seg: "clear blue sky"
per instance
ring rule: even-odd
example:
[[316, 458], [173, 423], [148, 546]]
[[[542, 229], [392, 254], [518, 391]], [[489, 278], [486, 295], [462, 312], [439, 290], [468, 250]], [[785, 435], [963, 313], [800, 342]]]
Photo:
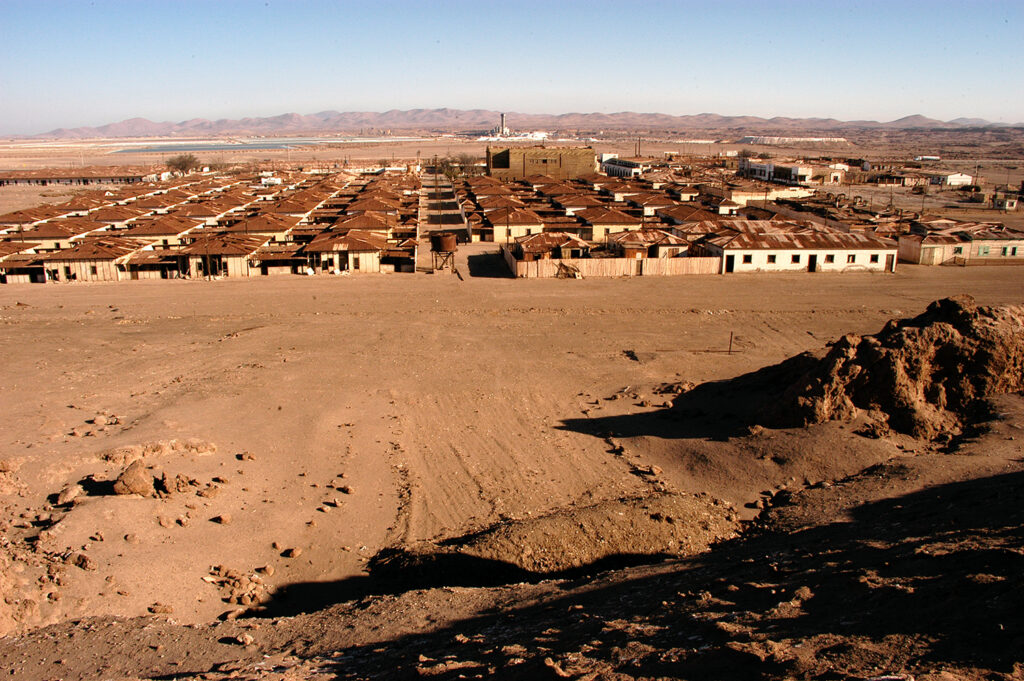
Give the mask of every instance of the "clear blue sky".
[[889, 120], [916, 113], [945, 120], [965, 115], [1006, 122], [1024, 122], [1024, 1], [958, 2], [952, 0], [856, 2], [722, 1], [635, 2], [628, 0], [575, 2], [399, 1], [326, 2], [318, 1], [95, 1], [0, 0], [0, 134], [40, 133], [57, 127], [99, 125], [138, 116], [158, 121], [340, 111], [452, 107], [541, 113], [630, 111]]

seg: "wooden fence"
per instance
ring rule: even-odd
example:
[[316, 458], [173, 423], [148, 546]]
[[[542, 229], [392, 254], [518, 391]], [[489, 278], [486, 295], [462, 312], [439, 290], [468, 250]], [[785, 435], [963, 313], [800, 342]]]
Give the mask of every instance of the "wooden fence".
[[546, 259], [528, 261], [517, 261], [506, 247], [502, 246], [502, 254], [512, 273], [518, 278], [552, 278], [559, 275], [560, 265], [565, 265], [568, 270], [578, 272], [583, 278], [594, 277], [651, 276], [667, 276], [701, 274], [717, 274], [721, 272], [721, 257], [711, 257], [639, 258], [641, 259], [613, 258]]

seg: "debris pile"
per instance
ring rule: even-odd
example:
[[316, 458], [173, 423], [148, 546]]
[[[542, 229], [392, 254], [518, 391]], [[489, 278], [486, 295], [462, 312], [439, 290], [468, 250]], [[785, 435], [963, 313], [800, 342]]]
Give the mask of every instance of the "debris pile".
[[838, 419], [847, 421], [864, 412], [875, 422], [872, 432], [883, 435], [887, 429], [927, 440], [948, 440], [987, 412], [987, 397], [1024, 390], [1024, 307], [978, 307], [970, 296], [959, 296], [933, 302], [923, 314], [911, 319], [889, 321], [877, 336], [844, 336], [763, 412], [768, 425], [788, 427], [803, 426]]
[[[260, 575], [253, 573], [249, 574], [221, 565], [211, 567], [209, 576], [203, 577], [204, 581], [216, 585], [222, 592], [222, 600], [228, 603], [235, 604], [247, 607], [259, 605], [270, 599], [270, 594], [266, 584]], [[269, 572], [264, 567], [263, 572]], [[272, 568], [268, 574], [273, 573]]]

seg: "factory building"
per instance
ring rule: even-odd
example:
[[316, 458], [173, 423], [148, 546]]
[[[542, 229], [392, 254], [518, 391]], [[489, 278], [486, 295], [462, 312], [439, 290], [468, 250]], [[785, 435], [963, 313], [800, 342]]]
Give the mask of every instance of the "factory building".
[[594, 150], [589, 147], [578, 148], [566, 147], [515, 147], [493, 148], [488, 146], [486, 152], [487, 174], [502, 179], [521, 179], [534, 175], [546, 175], [557, 180], [576, 178], [596, 172], [597, 162]]

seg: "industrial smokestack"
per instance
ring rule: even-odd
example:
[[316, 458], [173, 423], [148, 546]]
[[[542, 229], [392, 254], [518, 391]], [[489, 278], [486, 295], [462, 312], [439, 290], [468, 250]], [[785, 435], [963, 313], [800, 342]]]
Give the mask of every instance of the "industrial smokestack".
[[506, 128], [505, 114], [501, 112], [500, 117], [500, 121], [499, 134], [504, 135]]

